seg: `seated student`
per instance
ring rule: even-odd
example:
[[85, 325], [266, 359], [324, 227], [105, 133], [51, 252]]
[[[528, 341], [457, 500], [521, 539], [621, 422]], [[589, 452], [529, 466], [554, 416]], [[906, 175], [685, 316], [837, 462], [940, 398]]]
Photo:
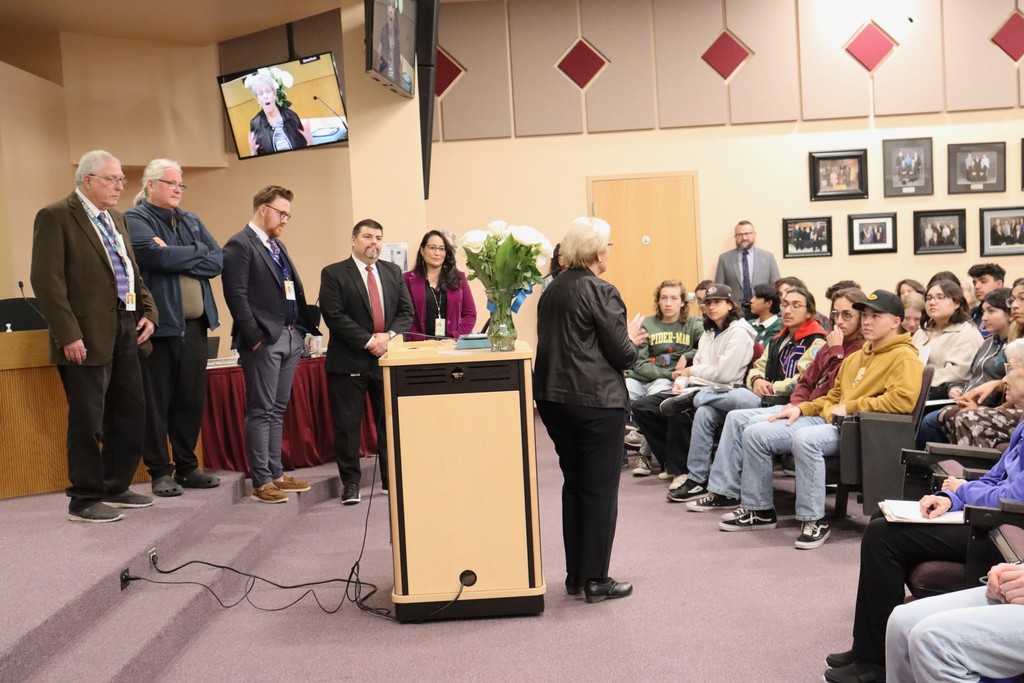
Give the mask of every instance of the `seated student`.
[[660, 407], [663, 402], [688, 386], [727, 390], [741, 384], [753, 354], [755, 330], [743, 319], [742, 310], [733, 298], [731, 288], [714, 282], [706, 289], [705, 298], [704, 333], [701, 337], [692, 365], [679, 370], [673, 390], [640, 399], [632, 404], [633, 417], [657, 457], [673, 477], [672, 488], [678, 488], [685, 480], [686, 467], [692, 411], [670, 416], [662, 414]]
[[990, 292], [998, 288], [1004, 288], [1005, 269], [995, 263], [983, 263], [974, 265], [967, 271], [972, 280], [973, 292], [978, 303], [970, 312], [970, 316], [984, 338], [990, 335], [982, 320], [983, 310], [982, 303]]
[[[767, 501], [767, 508], [773, 508], [772, 495], [773, 457], [789, 452], [795, 427], [779, 420], [757, 429], [759, 442], [754, 450], [767, 457], [745, 461], [743, 442], [746, 430], [783, 410], [783, 404], [770, 407], [729, 411], [709, 477], [708, 492], [703, 498], [686, 503], [689, 510], [699, 512], [730, 509], [740, 505], [741, 479], [748, 480], [747, 491], [757, 503]], [[826, 394], [832, 387], [843, 359], [860, 349], [864, 340], [860, 331], [859, 314], [852, 306], [867, 299], [861, 289], [845, 289], [834, 293], [832, 304], [833, 329], [826, 338], [826, 345], [820, 348], [811, 365], [801, 374], [787, 404], [796, 406], [805, 401], [812, 401]], [[755, 528], [775, 528], [774, 513], [772, 509], [772, 521]], [[747, 511], [740, 509], [729, 517], [734, 518], [745, 516]], [[724, 530], [739, 530], [752, 527], [725, 526]]]
[[923, 297], [926, 292], [925, 288], [922, 284], [915, 280], [909, 279], [902, 279], [897, 285], [894, 291], [901, 299], [908, 294], [916, 293]]
[[904, 331], [912, 335], [916, 333], [920, 328], [925, 309], [925, 305], [924, 296], [915, 292], [911, 292], [901, 296], [905, 314], [901, 326]]
[[899, 329], [902, 307], [897, 297], [887, 290], [876, 290], [862, 302], [853, 305], [860, 313], [861, 330], [866, 341], [862, 348], [844, 360], [831, 391], [816, 400], [788, 406], [762, 423], [751, 425], [744, 433], [744, 475], [741, 487], [741, 505], [746, 514], [742, 517], [722, 520], [720, 528], [727, 531], [774, 527], [776, 518], [771, 497], [763, 495], [762, 482], [748, 480], [746, 472], [756, 472], [755, 458], [770, 458], [758, 436], [758, 430], [767, 429], [778, 419], [795, 428], [791, 445], [796, 471], [796, 517], [802, 524], [795, 546], [800, 549], [814, 549], [824, 544], [830, 533], [829, 523], [824, 515], [825, 493], [825, 458], [838, 455], [840, 438], [838, 425], [833, 424], [833, 418], [867, 411], [903, 414], [912, 412], [921, 389], [922, 365], [908, 336]]
[[694, 415], [687, 460], [688, 480], [684, 485], [668, 492], [667, 497], [670, 502], [685, 502], [701, 498], [708, 493], [707, 485], [716, 430], [724, 424], [730, 411], [757, 408], [761, 403], [762, 397], [791, 393], [801, 373], [809, 367], [825, 341], [825, 332], [814, 318], [816, 310], [814, 297], [806, 289], [798, 287], [788, 291], [782, 304], [783, 328], [771, 341], [747, 376], [747, 388], [735, 388], [724, 392], [717, 389], [704, 389], [693, 397]]
[[[861, 542], [861, 560], [853, 629], [853, 646], [849, 651], [828, 655], [826, 662], [830, 668], [825, 673], [825, 680], [834, 683], [858, 682], [867, 683], [885, 680], [885, 628], [891, 612], [905, 600], [905, 584], [913, 568], [926, 561], [941, 560], [964, 562], [971, 531], [968, 524], [919, 524], [891, 523], [877, 513], [869, 523]], [[980, 479], [968, 482], [951, 477], [946, 480], [937, 494], [924, 496], [919, 503], [923, 515], [932, 518], [949, 511], [960, 511], [967, 505], [997, 507], [1001, 498], [1024, 501], [1024, 422], [1014, 431], [1009, 447], [996, 464]], [[1007, 345], [1008, 372], [1005, 379], [1007, 395], [1016, 407], [1024, 407], [1024, 340], [1015, 340]]]
[[971, 320], [965, 297], [960, 286], [950, 280], [940, 279], [929, 285], [926, 300], [926, 319], [919, 330], [913, 334], [912, 341], [919, 350], [925, 363], [935, 368], [929, 398], [936, 399], [946, 398], [951, 384], [968, 381], [973, 359], [982, 344], [982, 337]]
[[761, 283], [754, 287], [750, 305], [751, 315], [757, 318], [748, 321], [756, 332], [755, 343], [759, 343], [765, 348], [768, 343], [780, 330], [782, 326], [782, 322], [778, 315], [780, 311], [780, 299], [776, 290], [771, 284]]
[[887, 621], [885, 647], [886, 679], [895, 683], [932, 683], [936, 681], [978, 681], [982, 678], [1019, 682], [1024, 669], [1024, 567], [1018, 564], [1000, 563], [989, 569], [986, 585], [928, 598], [897, 606]]
[[[647, 317], [641, 325], [649, 334], [638, 350], [637, 359], [633, 367], [626, 372], [626, 385], [631, 403], [646, 396], [671, 390], [675, 371], [685, 367], [695, 354], [697, 343], [703, 331], [702, 319], [689, 316], [685, 289], [679, 280], [666, 280], [659, 284], [655, 291], [655, 315]], [[650, 460], [650, 448], [638, 431], [632, 431], [626, 435], [626, 445], [639, 448], [640, 452], [633, 472], [634, 476], [649, 476], [652, 472]]]
[[1002, 398], [1002, 391], [990, 391], [981, 408], [974, 398], [979, 392], [973, 391], [990, 383], [994, 386], [1001, 385], [1005, 372], [1005, 358], [1003, 350], [1008, 337], [1011, 320], [1009, 313], [1010, 289], [1001, 288], [990, 291], [983, 301], [983, 322], [991, 335], [983, 342], [972, 362], [971, 375], [966, 383], [951, 383], [948, 396], [957, 403], [925, 414], [920, 424], [917, 439], [917, 447], [922, 450], [928, 442], [994, 446], [1008, 441], [1013, 429], [1020, 421], [1021, 415], [1015, 411], [1007, 413], [998, 408]]

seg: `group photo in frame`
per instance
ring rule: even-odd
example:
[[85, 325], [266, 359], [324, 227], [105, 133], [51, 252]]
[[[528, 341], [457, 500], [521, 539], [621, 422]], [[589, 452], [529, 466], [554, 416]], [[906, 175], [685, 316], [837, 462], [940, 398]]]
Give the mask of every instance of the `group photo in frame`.
[[852, 214], [848, 216], [848, 249], [849, 255], [888, 253], [897, 252], [896, 213], [880, 213], [876, 214]]
[[810, 201], [864, 198], [868, 198], [867, 159], [867, 149], [826, 152], [809, 152]]
[[925, 196], [934, 194], [933, 181], [932, 138], [903, 139], [883, 140], [884, 190], [884, 197], [911, 196]]
[[961, 253], [966, 252], [966, 210], [962, 209], [948, 210], [915, 211], [913, 215], [914, 235], [914, 255], [938, 253]]
[[980, 209], [980, 230], [981, 256], [1003, 256], [1024, 254], [1024, 207], [1012, 207], [1014, 208]]
[[995, 192], [1005, 192], [1006, 188], [1005, 178], [1006, 146], [1003, 142], [990, 143], [948, 144], [948, 194], [961, 194]]
[[832, 256], [832, 220], [831, 216], [807, 218], [782, 218], [783, 236], [783, 258], [802, 258]]

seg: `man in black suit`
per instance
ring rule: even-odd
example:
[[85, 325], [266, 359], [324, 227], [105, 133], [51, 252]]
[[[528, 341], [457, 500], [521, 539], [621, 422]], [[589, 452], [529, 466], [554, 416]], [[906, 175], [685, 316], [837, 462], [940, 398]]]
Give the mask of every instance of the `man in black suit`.
[[303, 348], [304, 333], [316, 330], [307, 317], [304, 290], [296, 269], [279, 237], [290, 218], [292, 192], [282, 187], [270, 185], [260, 190], [253, 198], [253, 217], [247, 226], [229, 240], [224, 248], [223, 284], [225, 299], [233, 318], [232, 347], [238, 349], [246, 384], [245, 434], [247, 455], [253, 487], [251, 499], [267, 503], [287, 502], [287, 493], [310, 490], [309, 484], [284, 474], [281, 459], [283, 420], [290, 396], [292, 382]]
[[155, 302], [141, 279], [123, 215], [115, 209], [126, 182], [119, 160], [103, 150], [95, 150], [82, 155], [75, 177], [77, 188], [69, 196], [41, 209], [35, 218], [30, 279], [50, 332], [50, 361], [56, 364], [68, 402], [67, 453], [69, 486], [69, 520], [96, 523], [117, 521], [124, 516], [117, 508], [150, 507], [154, 499], [128, 490], [141, 456], [145, 415], [140, 353], [150, 349], [148, 342], [158, 318]]
[[361, 472], [359, 461], [360, 425], [368, 393], [374, 414], [383, 491], [388, 491], [383, 383], [383, 374], [376, 360], [385, 353], [390, 339], [408, 330], [413, 318], [413, 306], [399, 267], [391, 263], [378, 261], [383, 239], [383, 227], [375, 220], [365, 219], [356, 224], [352, 232], [352, 257], [324, 268], [321, 275], [320, 304], [323, 318], [331, 333], [326, 360], [330, 404], [334, 423], [335, 453], [343, 486], [342, 502], [347, 505], [359, 503]]

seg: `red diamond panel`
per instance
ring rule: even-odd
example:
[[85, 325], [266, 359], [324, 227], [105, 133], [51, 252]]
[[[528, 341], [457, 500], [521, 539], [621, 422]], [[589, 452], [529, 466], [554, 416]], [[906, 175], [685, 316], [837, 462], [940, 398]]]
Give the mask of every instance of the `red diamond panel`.
[[997, 33], [993, 36], [992, 41], [1011, 57], [1015, 62], [1020, 61], [1021, 57], [1024, 56], [1024, 17], [1018, 11], [1011, 16]]
[[442, 50], [439, 47], [436, 52], [436, 67], [435, 96], [440, 99], [450, 88], [455, 81], [465, 70]]
[[895, 47], [896, 43], [890, 38], [873, 22], [869, 22], [857, 33], [846, 47], [846, 51], [850, 54], [870, 72], [874, 70], [878, 65]]
[[583, 40], [578, 40], [561, 61], [557, 64], [557, 68], [567, 76], [581, 89], [585, 88], [605, 65], [607, 60]]
[[728, 32], [724, 31], [719, 36], [703, 54], [702, 59], [714, 69], [722, 78], [727, 80], [752, 53]]

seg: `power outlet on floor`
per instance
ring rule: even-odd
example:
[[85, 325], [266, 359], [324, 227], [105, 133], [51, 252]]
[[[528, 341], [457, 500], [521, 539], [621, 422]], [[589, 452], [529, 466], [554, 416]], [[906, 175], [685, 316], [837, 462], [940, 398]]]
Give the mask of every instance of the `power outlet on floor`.
[[129, 586], [130, 581], [130, 577], [129, 568], [126, 567], [119, 575], [120, 590], [123, 591]]

